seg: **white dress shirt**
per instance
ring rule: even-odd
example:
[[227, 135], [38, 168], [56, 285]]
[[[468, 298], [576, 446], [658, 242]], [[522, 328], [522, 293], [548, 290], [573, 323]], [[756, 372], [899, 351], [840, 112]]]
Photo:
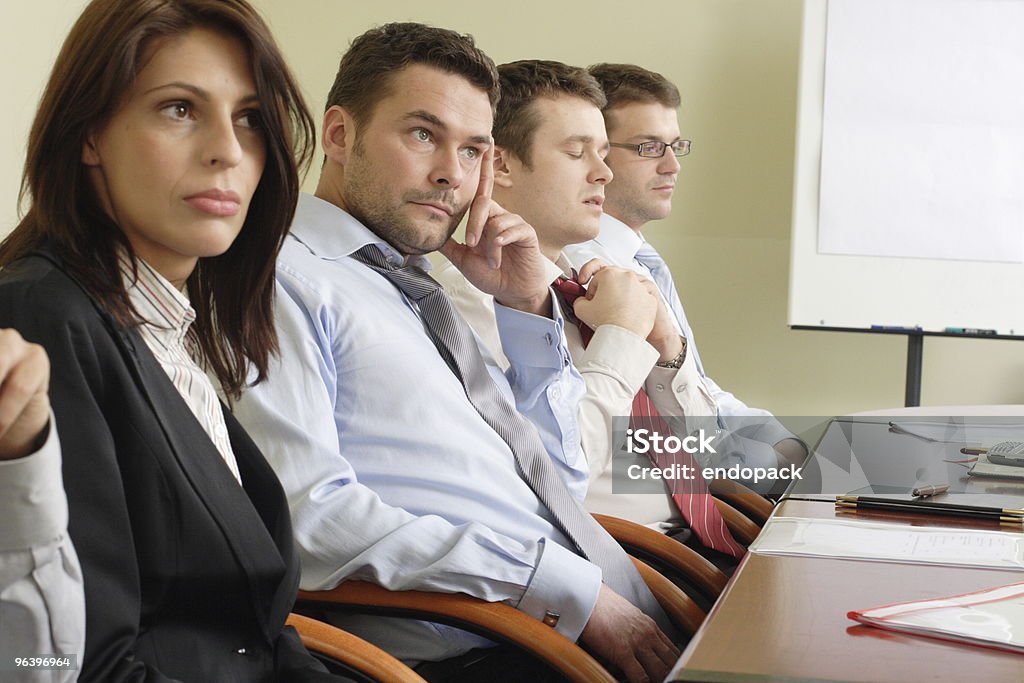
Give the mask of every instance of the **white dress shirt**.
[[[388, 588], [467, 593], [491, 601], [505, 601], [540, 620], [548, 610], [561, 614], [556, 629], [574, 641], [591, 615], [601, 583], [601, 570], [577, 555], [525, 481], [518, 475], [511, 450], [470, 405], [464, 389], [431, 342], [415, 306], [393, 284], [349, 255], [367, 244], [377, 244], [392, 263], [400, 265], [404, 258], [342, 209], [304, 194], [278, 262], [277, 324], [282, 348], [265, 382], [246, 392], [234, 410], [277, 472], [288, 496], [303, 569], [302, 588], [329, 589], [345, 578], [369, 580]], [[507, 375], [488, 358], [493, 379], [539, 429], [549, 455], [569, 468], [584, 467], [575, 410], [585, 388], [565, 350], [560, 311], [555, 304], [555, 321], [498, 306], [498, 327], [510, 350]], [[334, 620], [405, 660], [446, 659], [488, 642], [456, 629], [418, 622], [351, 616]]]
[[77, 669], [44, 670], [17, 668], [13, 658], [45, 655], [74, 656], [79, 667], [84, 651], [85, 612], [82, 572], [67, 530], [68, 509], [62, 481], [60, 446], [52, 413], [48, 436], [42, 448], [34, 454], [15, 460], [0, 461], [0, 680], [16, 683], [60, 683], [77, 680]]
[[[795, 437], [766, 410], [750, 407], [731, 393], [724, 390], [706, 373], [700, 358], [697, 342], [681, 305], [675, 306], [669, 303], [669, 299], [662, 293], [663, 300], [673, 313], [680, 333], [688, 340], [688, 357], [692, 357], [700, 382], [688, 384], [688, 390], [706, 392], [717, 408], [719, 426], [727, 431], [727, 436], [719, 441], [720, 453], [727, 452], [727, 457], [718, 463], [727, 466], [734, 462], [753, 467], [775, 467], [778, 461], [773, 446], [783, 439]], [[598, 258], [608, 264], [630, 269], [650, 278], [651, 272], [634, 257], [644, 242], [643, 236], [619, 220], [606, 213], [601, 216], [600, 234], [592, 241], [566, 247], [565, 253], [572, 265], [578, 268], [593, 258]], [[668, 388], [670, 383], [654, 382]]]

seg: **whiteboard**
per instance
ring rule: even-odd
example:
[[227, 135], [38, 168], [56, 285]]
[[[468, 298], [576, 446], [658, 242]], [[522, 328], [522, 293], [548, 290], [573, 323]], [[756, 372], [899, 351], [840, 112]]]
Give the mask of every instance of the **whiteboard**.
[[[832, 328], [913, 327], [940, 333], [949, 327], [994, 330], [1000, 335], [1024, 336], [1024, 95], [1024, 0], [830, 0], [805, 0], [798, 103], [789, 299], [789, 325]], [[895, 96], [907, 89], [897, 79], [915, 73], [927, 74], [915, 81], [912, 105], [890, 106]], [[939, 128], [950, 136], [929, 135]], [[941, 77], [927, 78], [928, 67]], [[886, 141], [872, 150], [871, 140]], [[950, 83], [948, 92], [934, 89]], [[874, 86], [878, 92], [857, 91]]]

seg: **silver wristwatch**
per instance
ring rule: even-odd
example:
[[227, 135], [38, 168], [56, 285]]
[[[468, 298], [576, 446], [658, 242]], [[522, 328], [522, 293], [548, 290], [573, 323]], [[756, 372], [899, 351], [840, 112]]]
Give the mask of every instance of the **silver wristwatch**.
[[666, 361], [658, 361], [655, 366], [670, 369], [677, 369], [681, 368], [685, 360], [687, 353], [687, 340], [684, 336], [680, 336], [680, 340], [682, 344], [681, 350], [677, 356], [670, 360]]

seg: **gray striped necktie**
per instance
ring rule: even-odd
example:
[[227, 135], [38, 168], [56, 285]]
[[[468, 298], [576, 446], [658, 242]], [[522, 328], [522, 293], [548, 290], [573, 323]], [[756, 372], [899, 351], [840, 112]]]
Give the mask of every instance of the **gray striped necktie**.
[[461, 317], [438, 283], [419, 267], [409, 266], [398, 268], [390, 264], [377, 246], [367, 245], [355, 252], [354, 257], [389, 280], [417, 305], [432, 341], [452, 371], [461, 381], [472, 405], [486, 422], [510, 447], [521, 476], [551, 513], [557, 524], [584, 557], [602, 569], [603, 582], [656, 620], [665, 633], [672, 634], [669, 621], [625, 552], [570, 494], [555, 470], [535, 428], [501, 392], [490, 376], [471, 329]]

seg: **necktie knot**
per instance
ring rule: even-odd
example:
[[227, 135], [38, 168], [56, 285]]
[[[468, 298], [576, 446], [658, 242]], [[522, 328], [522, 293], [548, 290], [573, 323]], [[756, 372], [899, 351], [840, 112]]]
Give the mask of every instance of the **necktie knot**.
[[558, 293], [562, 295], [566, 302], [570, 305], [574, 303], [576, 299], [586, 294], [586, 289], [574, 278], [567, 278], [559, 277], [554, 280], [553, 286]]
[[635, 259], [653, 272], [658, 271], [666, 265], [665, 262], [655, 248], [645, 240], [635, 254]]
[[398, 267], [389, 262], [384, 254], [376, 245], [369, 244], [362, 247], [353, 254], [356, 259], [385, 276], [394, 284], [410, 299], [418, 303], [431, 294], [441, 290], [441, 286], [420, 267], [413, 265]]
[[588, 345], [595, 331], [576, 317], [573, 305], [576, 300], [586, 295], [586, 289], [575, 277], [569, 278], [560, 277], [555, 279], [552, 285], [556, 292], [563, 302], [563, 316], [579, 328], [584, 346]]

